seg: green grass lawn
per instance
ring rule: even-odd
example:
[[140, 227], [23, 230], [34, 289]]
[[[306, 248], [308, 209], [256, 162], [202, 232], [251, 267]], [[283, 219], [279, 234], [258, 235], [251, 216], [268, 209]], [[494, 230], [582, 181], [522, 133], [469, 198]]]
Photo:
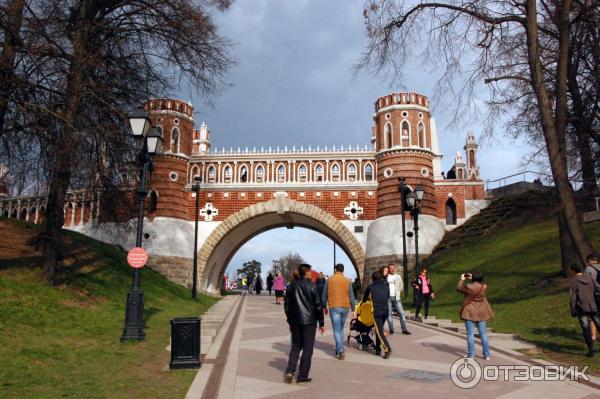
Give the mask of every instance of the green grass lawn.
[[[456, 285], [462, 272], [483, 271], [488, 287], [488, 297], [496, 316], [489, 324], [498, 332], [515, 333], [538, 346], [543, 352], [535, 355], [566, 364], [591, 364], [591, 370], [596, 374], [600, 374], [600, 355], [591, 360], [585, 357], [586, 349], [577, 319], [570, 316], [568, 289], [568, 280], [559, 277], [560, 263], [557, 223], [552, 220], [502, 229], [480, 240], [468, 242], [446, 253], [441, 254], [431, 261], [430, 276], [437, 297], [431, 304], [430, 314], [440, 318], [449, 318], [458, 322], [463, 295], [456, 291]], [[585, 225], [596, 248], [600, 248], [600, 222]]]
[[[198, 316], [217, 300], [200, 294], [196, 300], [191, 299], [190, 291], [174, 284], [151, 270], [143, 269], [141, 273], [142, 288], [145, 295], [146, 341], [121, 343], [119, 339], [123, 328], [126, 293], [131, 283], [131, 269], [126, 265], [124, 253], [115, 247], [106, 245], [74, 233], [70, 233], [69, 257], [76, 260], [62, 285], [53, 287], [43, 283], [41, 270], [33, 257], [29, 263], [0, 258], [0, 398], [180, 398], [184, 396], [198, 370], [168, 371], [169, 354], [165, 349], [169, 343], [170, 331], [169, 318], [183, 316]], [[10, 225], [18, 229], [25, 225], [3, 221], [0, 230]]]

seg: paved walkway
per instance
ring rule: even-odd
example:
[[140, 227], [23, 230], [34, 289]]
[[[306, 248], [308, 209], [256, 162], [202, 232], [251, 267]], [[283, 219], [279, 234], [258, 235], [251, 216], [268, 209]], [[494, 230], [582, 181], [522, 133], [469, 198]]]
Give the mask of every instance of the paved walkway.
[[[235, 326], [218, 394], [220, 398], [337, 398], [387, 398], [407, 395], [412, 398], [547, 398], [600, 398], [600, 390], [575, 382], [548, 382], [482, 381], [472, 389], [461, 389], [454, 385], [450, 377], [451, 364], [466, 353], [466, 343], [464, 339], [412, 323], [409, 327], [413, 334], [409, 336], [395, 334], [389, 337], [393, 352], [391, 359], [385, 360], [369, 352], [357, 351], [355, 340], [347, 350], [345, 360], [341, 361], [334, 357], [334, 342], [328, 317], [326, 317], [326, 333], [321, 337], [317, 332], [317, 337], [310, 376], [314, 382], [304, 385], [282, 383], [290, 346], [290, 337], [282, 305], [275, 305], [274, 297], [250, 295], [243, 298], [239, 315]], [[512, 365], [525, 363], [512, 357], [492, 352], [492, 360], [476, 359], [483, 365]], [[478, 357], [482, 350], [478, 347]]]

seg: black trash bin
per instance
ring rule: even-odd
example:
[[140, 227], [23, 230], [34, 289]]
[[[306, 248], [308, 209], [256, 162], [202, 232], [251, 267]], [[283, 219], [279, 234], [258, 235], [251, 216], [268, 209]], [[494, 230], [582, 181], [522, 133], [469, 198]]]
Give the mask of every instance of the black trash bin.
[[201, 320], [197, 317], [184, 317], [180, 318], [174, 318], [170, 320], [171, 326], [171, 356], [170, 369], [189, 368], [199, 368], [201, 364], [200, 361], [200, 328]]

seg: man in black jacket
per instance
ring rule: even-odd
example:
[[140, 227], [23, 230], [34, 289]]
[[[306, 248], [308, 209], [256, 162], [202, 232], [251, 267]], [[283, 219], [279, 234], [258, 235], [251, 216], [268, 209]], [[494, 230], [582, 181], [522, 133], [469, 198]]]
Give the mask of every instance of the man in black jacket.
[[287, 288], [284, 305], [285, 312], [292, 336], [292, 346], [290, 351], [288, 364], [284, 381], [291, 384], [300, 354], [302, 350], [299, 369], [296, 379], [297, 383], [307, 383], [312, 380], [308, 377], [311, 365], [311, 361], [315, 339], [317, 323], [318, 321], [320, 332], [322, 335], [324, 331], [324, 324], [323, 307], [315, 286], [309, 279], [310, 275], [311, 266], [307, 264], [300, 264], [299, 269], [300, 279], [291, 283]]
[[367, 287], [363, 296], [363, 302], [370, 300], [373, 308], [373, 315], [375, 323], [376, 341], [376, 354], [380, 356], [382, 348], [384, 352], [384, 359], [388, 359], [391, 352], [391, 348], [384, 334], [383, 325], [389, 314], [388, 303], [390, 295], [389, 286], [381, 273], [377, 271], [372, 274], [372, 284]]

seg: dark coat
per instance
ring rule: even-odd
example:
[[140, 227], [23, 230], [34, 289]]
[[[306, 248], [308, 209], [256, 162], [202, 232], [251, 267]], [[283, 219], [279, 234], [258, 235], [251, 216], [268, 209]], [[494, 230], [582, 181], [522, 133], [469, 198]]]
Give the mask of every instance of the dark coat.
[[386, 280], [382, 279], [374, 282], [366, 288], [363, 297], [363, 302], [367, 300], [371, 299], [373, 308], [375, 313], [382, 312], [388, 312], [388, 302], [390, 295], [390, 291], [389, 286]]
[[570, 301], [571, 315], [576, 316], [579, 314], [589, 313], [598, 311], [594, 293], [595, 291], [595, 286], [594, 282], [590, 276], [585, 274], [577, 275], [572, 278], [570, 284]]
[[314, 325], [318, 322], [320, 327], [324, 327], [324, 320], [322, 304], [316, 288], [309, 280], [302, 278], [300, 280], [294, 281], [287, 287], [284, 304], [284, 308], [288, 324], [293, 325]]

